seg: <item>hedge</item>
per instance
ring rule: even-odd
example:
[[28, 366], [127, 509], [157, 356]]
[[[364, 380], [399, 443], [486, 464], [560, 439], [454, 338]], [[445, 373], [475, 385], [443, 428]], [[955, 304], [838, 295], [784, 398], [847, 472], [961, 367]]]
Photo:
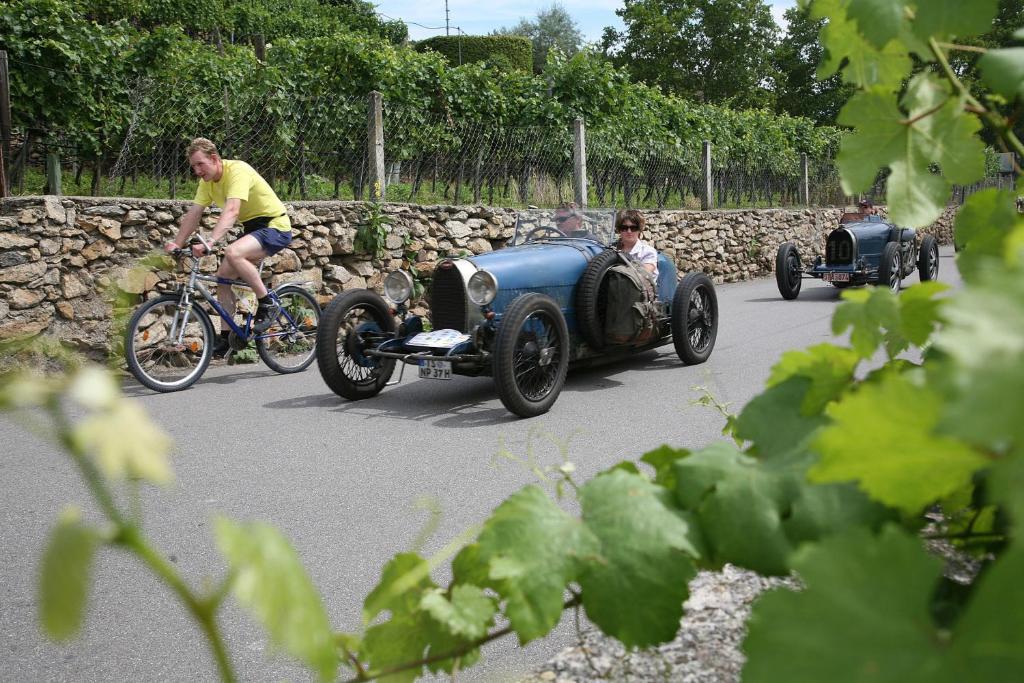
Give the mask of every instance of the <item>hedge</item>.
[[452, 66], [476, 62], [487, 62], [505, 67], [508, 70], [517, 70], [532, 72], [533, 66], [532, 42], [523, 36], [475, 36], [458, 35], [454, 36], [437, 36], [415, 43], [414, 49], [421, 52], [431, 50], [443, 55]]

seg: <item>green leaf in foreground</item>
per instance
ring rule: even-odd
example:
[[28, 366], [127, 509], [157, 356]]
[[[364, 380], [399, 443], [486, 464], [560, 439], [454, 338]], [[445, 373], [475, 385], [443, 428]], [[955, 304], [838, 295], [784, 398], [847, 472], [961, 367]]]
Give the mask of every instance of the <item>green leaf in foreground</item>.
[[324, 680], [334, 679], [338, 664], [332, 629], [319, 596], [294, 550], [285, 538], [274, 528], [260, 523], [241, 525], [224, 518], [217, 518], [215, 527], [218, 545], [228, 562], [234, 575], [232, 585], [234, 593], [241, 603], [252, 609], [269, 633], [272, 641], [311, 667]]
[[786, 351], [773, 367], [766, 386], [773, 387], [794, 376], [805, 377], [811, 380], [811, 385], [799, 406], [803, 415], [815, 415], [820, 413], [827, 404], [839, 396], [847, 387], [861, 358], [850, 349], [826, 343], [813, 346], [805, 350]]
[[783, 512], [794, 495], [798, 482], [795, 473], [769, 470], [756, 460], [740, 452], [730, 444], [718, 443], [696, 452], [676, 463], [677, 497], [683, 508], [697, 513], [714, 564], [729, 562], [766, 574], [779, 575], [789, 573], [788, 558], [792, 548], [782, 528]]
[[755, 454], [762, 458], [776, 461], [784, 458], [806, 460], [808, 443], [816, 431], [828, 421], [822, 414], [804, 414], [802, 407], [813, 384], [811, 379], [801, 376], [793, 376], [781, 383], [770, 387], [747, 403], [736, 422], [735, 433], [737, 437], [753, 442]]
[[935, 346], [948, 354], [939, 377], [950, 395], [944, 425], [945, 431], [994, 450], [1001, 450], [1011, 443], [1024, 444], [1024, 422], [1021, 418], [1021, 389], [1024, 385], [1024, 281], [1020, 274], [997, 270], [980, 276], [976, 286], [962, 292], [944, 308], [949, 323], [936, 337]]
[[830, 10], [830, 19], [820, 33], [821, 43], [826, 49], [825, 57], [817, 70], [817, 78], [824, 79], [841, 69], [844, 82], [864, 87], [896, 87], [910, 70], [912, 64], [906, 47], [898, 40], [889, 41], [883, 48], [877, 48], [858, 33], [856, 24], [845, 16], [845, 12], [834, 5]]
[[489, 576], [494, 586], [506, 601], [505, 611], [522, 644], [546, 634], [558, 623], [563, 609], [565, 589], [569, 582], [578, 579], [581, 560], [594, 558], [599, 550], [598, 541], [584, 525], [556, 505], [539, 487], [531, 485], [515, 493], [499, 506], [485, 524], [478, 541], [478, 559], [489, 568]]
[[1005, 96], [1011, 100], [1024, 97], [1024, 47], [1013, 47], [1004, 49], [990, 50], [979, 59], [978, 68], [986, 85], [996, 92]]
[[948, 680], [943, 674], [943, 662], [929, 612], [930, 597], [941, 574], [941, 562], [923, 551], [919, 540], [893, 527], [887, 527], [876, 540], [863, 528], [827, 539], [819, 544], [805, 547], [794, 556], [793, 565], [807, 587], [798, 593], [779, 588], [763, 596], [755, 603], [743, 647], [748, 657], [742, 674], [745, 682], [894, 681], [935, 681]]
[[65, 640], [77, 634], [81, 625], [87, 600], [92, 562], [99, 538], [95, 531], [81, 523], [79, 512], [72, 507], [63, 512], [57, 526], [53, 530], [42, 560], [39, 588], [41, 621], [47, 635], [56, 640]]
[[671, 640], [678, 631], [683, 604], [688, 594], [688, 583], [696, 573], [693, 560], [700, 557], [696, 535], [699, 529], [666, 503], [666, 490], [640, 476], [618, 470], [594, 478], [581, 488], [580, 495], [584, 524], [601, 542], [600, 557], [586, 564], [579, 580], [588, 617], [606, 633], [617, 638], [627, 647], [643, 647]]
[[915, 33], [926, 41], [930, 36], [940, 40], [955, 36], [963, 38], [983, 34], [991, 29], [992, 20], [996, 16], [997, 0], [927, 0], [923, 2], [917, 2], [914, 26]]
[[887, 288], [867, 288], [858, 290], [850, 290], [842, 294], [843, 303], [838, 306], [833, 314], [832, 329], [833, 334], [839, 335], [851, 327], [850, 340], [854, 350], [864, 359], [872, 357], [884, 339], [883, 329], [891, 329], [898, 326], [899, 306], [895, 295]]
[[1008, 239], [1024, 225], [1024, 221], [1016, 209], [1015, 201], [1016, 196], [1013, 192], [988, 189], [972, 194], [958, 212], [955, 222], [955, 239], [960, 250], [957, 260], [957, 267], [965, 281], [972, 283], [982, 274], [993, 269], [992, 259], [1005, 263]]
[[973, 472], [986, 464], [984, 458], [961, 442], [937, 433], [943, 407], [941, 399], [933, 391], [913, 385], [903, 376], [887, 371], [878, 383], [866, 383], [856, 392], [829, 406], [826, 412], [835, 423], [821, 430], [812, 447], [821, 454], [821, 459], [809, 472], [810, 480], [822, 483], [856, 481], [871, 498], [913, 514], [968, 483]]
[[441, 589], [435, 589], [426, 593], [421, 601], [421, 607], [425, 610], [437, 621], [442, 624], [453, 634], [472, 640], [484, 637], [496, 611], [494, 599], [486, 595], [483, 590], [475, 586], [463, 584], [455, 586], [452, 590], [450, 601]]

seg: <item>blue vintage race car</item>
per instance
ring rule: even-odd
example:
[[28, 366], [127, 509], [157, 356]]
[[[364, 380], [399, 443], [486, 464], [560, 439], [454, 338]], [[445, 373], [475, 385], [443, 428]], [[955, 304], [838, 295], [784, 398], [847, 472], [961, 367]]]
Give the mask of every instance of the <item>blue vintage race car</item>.
[[[502, 403], [515, 415], [528, 418], [548, 411], [562, 390], [569, 364], [672, 344], [684, 364], [702, 363], [711, 355], [718, 331], [718, 303], [712, 280], [703, 273], [690, 273], [680, 279], [671, 260], [659, 254], [657, 282], [646, 282], [647, 295], [628, 305], [626, 316], [608, 313], [621, 305], [620, 272], [632, 268], [623, 255], [608, 246], [614, 241], [613, 211], [579, 211], [571, 230], [554, 222], [549, 211], [521, 211], [509, 246], [493, 252], [462, 258], [446, 258], [437, 264], [429, 289], [429, 322], [408, 312], [414, 281], [406, 271], [391, 272], [384, 281], [384, 298], [370, 290], [349, 290], [335, 297], [322, 317], [318, 331], [318, 366], [325, 381], [336, 394], [353, 401], [374, 396], [388, 384], [397, 363], [415, 365], [421, 378], [444, 381], [455, 375], [492, 376]], [[636, 329], [622, 334], [621, 323], [635, 313]], [[613, 317], [619, 327], [617, 336], [608, 334]]]
[[803, 278], [818, 278], [838, 288], [868, 284], [885, 285], [898, 292], [903, 278], [911, 274], [916, 264], [921, 282], [937, 278], [939, 265], [937, 242], [932, 235], [924, 235], [917, 247], [915, 230], [896, 226], [882, 220], [880, 216], [846, 212], [840, 220], [840, 225], [827, 236], [824, 257], [817, 256], [812, 264], [804, 264], [794, 242], [783, 243], [778, 249], [775, 270], [778, 288], [784, 299], [791, 300], [798, 298]]

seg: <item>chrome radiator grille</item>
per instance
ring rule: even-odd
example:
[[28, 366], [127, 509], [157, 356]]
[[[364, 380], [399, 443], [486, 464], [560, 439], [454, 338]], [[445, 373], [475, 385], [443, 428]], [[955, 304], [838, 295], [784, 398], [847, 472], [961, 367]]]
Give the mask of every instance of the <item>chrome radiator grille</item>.
[[462, 276], [458, 269], [449, 263], [447, 268], [443, 261], [435, 270], [432, 282], [430, 297], [430, 319], [434, 329], [452, 329], [467, 333], [467, 300]]
[[848, 265], [853, 263], [854, 257], [854, 243], [852, 235], [846, 229], [838, 229], [830, 233], [827, 239], [826, 245], [825, 256], [826, 264], [833, 265]]

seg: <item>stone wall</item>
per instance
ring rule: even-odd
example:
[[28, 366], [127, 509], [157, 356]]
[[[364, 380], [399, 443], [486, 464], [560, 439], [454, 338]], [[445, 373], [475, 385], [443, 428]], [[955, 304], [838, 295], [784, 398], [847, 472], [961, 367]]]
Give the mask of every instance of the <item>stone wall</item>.
[[[109, 352], [110, 307], [104, 292], [124, 275], [137, 258], [159, 247], [175, 235], [178, 219], [191, 203], [184, 201], [46, 196], [0, 199], [0, 340], [44, 332], [71, 343], [94, 357]], [[384, 205], [383, 211], [391, 220], [384, 258], [379, 259], [356, 253], [353, 245], [357, 227], [367, 221], [368, 205], [358, 202], [294, 202], [287, 206], [297, 234], [291, 245], [266, 263], [275, 283], [292, 280], [312, 281], [323, 304], [339, 291], [367, 287], [379, 289], [384, 274], [401, 266], [429, 276], [439, 259], [450, 255], [477, 254], [501, 248], [514, 233], [515, 210], [483, 207]], [[799, 243], [802, 254], [821, 254], [826, 233], [837, 224], [839, 208], [713, 211], [647, 211], [648, 231], [644, 238], [675, 261], [680, 271], [703, 270], [720, 283], [771, 275], [778, 244], [789, 240]], [[952, 242], [952, 208], [929, 229], [943, 245]], [[169, 285], [174, 273], [156, 273], [132, 286], [141, 293]], [[212, 228], [216, 216], [209, 213], [203, 218], [206, 229]], [[216, 258], [206, 257], [203, 269], [215, 270]]]

